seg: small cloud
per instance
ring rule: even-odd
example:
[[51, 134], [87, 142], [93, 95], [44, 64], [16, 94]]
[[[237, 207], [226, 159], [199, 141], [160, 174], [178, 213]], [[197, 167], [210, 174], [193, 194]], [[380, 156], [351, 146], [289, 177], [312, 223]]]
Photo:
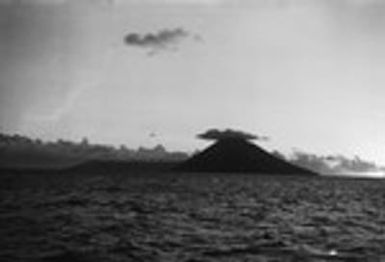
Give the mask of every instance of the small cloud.
[[195, 41], [201, 41], [200, 35], [192, 35], [184, 29], [179, 27], [174, 29], [163, 29], [155, 33], [140, 34], [138, 33], [130, 33], [125, 36], [124, 41], [128, 46], [143, 48], [149, 49], [149, 55], [154, 54], [162, 50], [176, 50], [178, 43], [182, 40], [187, 38], [191, 38]]
[[158, 5], [176, 5], [193, 6], [197, 5], [210, 6], [215, 6], [230, 1], [230, 2], [233, 0], [104, 0], [114, 4], [135, 4], [139, 3], [144, 4], [154, 4], [154, 3]]
[[195, 5], [193, 4], [202, 5], [217, 5], [222, 3], [226, 1], [224, 0], [181, 0], [162, 0], [163, 3], [174, 4], [178, 4], [183, 5], [181, 4], [190, 5]]
[[237, 130], [228, 129], [221, 131], [223, 130], [214, 129], [210, 129], [205, 132], [197, 135], [197, 137], [202, 139], [209, 140], [218, 140], [222, 139], [235, 138], [247, 140], [268, 140], [268, 137], [264, 136], [260, 136], [253, 134]]

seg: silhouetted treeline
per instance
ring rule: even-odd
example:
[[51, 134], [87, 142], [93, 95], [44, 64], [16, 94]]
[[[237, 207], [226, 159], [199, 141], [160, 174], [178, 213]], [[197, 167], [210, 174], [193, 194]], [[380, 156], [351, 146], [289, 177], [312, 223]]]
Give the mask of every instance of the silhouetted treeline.
[[188, 154], [181, 152], [168, 152], [162, 145], [158, 145], [153, 148], [147, 148], [141, 147], [137, 149], [130, 149], [123, 145], [117, 148], [113, 146], [96, 144], [90, 144], [86, 138], [79, 142], [68, 141], [59, 139], [55, 142], [45, 142], [39, 139], [33, 139], [19, 135], [14, 135], [0, 134], [0, 167], [59, 167], [66, 166], [89, 160], [111, 160], [134, 161], [165, 161], [169, 162], [176, 161], [180, 161], [188, 158]]

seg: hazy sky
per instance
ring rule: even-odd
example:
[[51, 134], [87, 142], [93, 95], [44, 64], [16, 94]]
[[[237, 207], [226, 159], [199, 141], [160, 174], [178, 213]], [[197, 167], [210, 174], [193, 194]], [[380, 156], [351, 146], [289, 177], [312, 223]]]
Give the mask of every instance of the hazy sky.
[[192, 150], [204, 146], [193, 136], [209, 128], [233, 128], [271, 137], [271, 141], [262, 143], [265, 147], [288, 151], [294, 148], [321, 154], [341, 153], [350, 156], [356, 155], [385, 165], [385, 2], [381, 0], [113, 0], [0, 0], [0, 127], [2, 132], [23, 134], [50, 140], [61, 138], [78, 140], [85, 135], [92, 142], [126, 144], [131, 147], [161, 143], [170, 149]]

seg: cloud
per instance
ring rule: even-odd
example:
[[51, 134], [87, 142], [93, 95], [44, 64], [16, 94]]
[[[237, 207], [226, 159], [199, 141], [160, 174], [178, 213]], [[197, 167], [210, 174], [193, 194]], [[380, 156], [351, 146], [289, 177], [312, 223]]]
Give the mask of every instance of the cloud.
[[235, 0], [104, 0], [114, 4], [135, 4], [139, 3], [143, 4], [172, 5], [198, 5], [213, 6], [224, 3], [225, 2], [231, 2]]
[[174, 4], [192, 4], [209, 5], [215, 5], [220, 4], [226, 1], [224, 0], [162, 0], [163, 3]]
[[339, 155], [332, 155], [326, 156], [313, 154], [299, 151], [295, 151], [292, 156], [285, 159], [294, 164], [314, 171], [322, 174], [335, 175], [353, 175], [372, 176], [384, 174], [384, 168], [380, 166], [376, 165], [376, 163], [362, 159], [357, 156], [353, 158], [349, 158], [345, 156]]
[[179, 27], [172, 29], [162, 29], [155, 33], [140, 34], [138, 33], [130, 33], [125, 36], [124, 41], [127, 45], [133, 47], [146, 48], [150, 50], [150, 54], [156, 53], [156, 52], [164, 50], [175, 50], [179, 42], [184, 39], [190, 38], [196, 41], [201, 38], [197, 35], [193, 35], [184, 29]]
[[209, 140], [215, 140], [231, 138], [236, 138], [248, 140], [268, 140], [268, 138], [264, 136], [260, 136], [252, 134], [237, 130], [227, 129], [222, 131], [217, 129], [210, 129], [205, 132], [197, 135], [198, 138]]

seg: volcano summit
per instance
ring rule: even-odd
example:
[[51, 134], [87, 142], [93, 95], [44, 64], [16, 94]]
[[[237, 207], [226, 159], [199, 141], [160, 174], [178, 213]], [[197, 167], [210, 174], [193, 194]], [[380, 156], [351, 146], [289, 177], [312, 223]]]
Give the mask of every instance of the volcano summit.
[[275, 174], [317, 175], [313, 172], [294, 165], [274, 156], [250, 141], [254, 139], [263, 140], [268, 139], [265, 137], [261, 137], [239, 131], [228, 130], [222, 131], [213, 129], [197, 136], [203, 139], [217, 140], [214, 144], [177, 166], [177, 170], [188, 172], [208, 172], [247, 173]]

